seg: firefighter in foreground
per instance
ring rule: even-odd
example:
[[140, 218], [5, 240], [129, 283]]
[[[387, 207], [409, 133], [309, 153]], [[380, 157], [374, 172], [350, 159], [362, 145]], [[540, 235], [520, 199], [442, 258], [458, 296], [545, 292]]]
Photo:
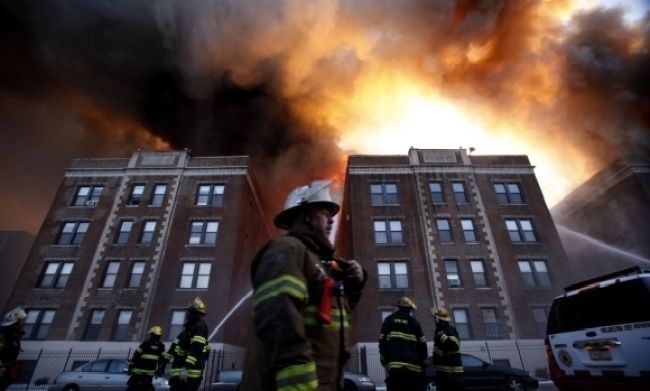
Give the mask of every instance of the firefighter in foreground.
[[356, 261], [345, 261], [334, 258], [334, 248], [328, 239], [333, 223], [333, 217], [339, 210], [339, 205], [332, 201], [329, 190], [330, 181], [313, 181], [310, 185], [299, 187], [289, 194], [284, 210], [275, 217], [274, 224], [279, 228], [287, 230], [288, 234], [272, 239], [254, 257], [251, 269], [253, 288], [253, 329], [246, 353], [241, 389], [247, 391], [270, 390], [290, 391], [305, 390], [339, 390], [342, 383], [343, 364], [349, 358], [351, 311], [359, 301], [367, 274]]
[[162, 334], [162, 328], [159, 326], [153, 326], [149, 332], [149, 338], [141, 344], [134, 353], [132, 359], [129, 364], [129, 371], [130, 377], [127, 383], [128, 386], [127, 391], [134, 391], [153, 390], [152, 383], [152, 378], [159, 370], [159, 365], [164, 363], [163, 355], [165, 351], [165, 345], [160, 341]]
[[388, 370], [388, 376], [386, 380], [387, 391], [411, 390], [415, 391], [424, 390], [424, 369], [426, 365], [427, 353], [426, 339], [422, 331], [421, 324], [410, 314], [417, 307], [409, 297], [401, 297], [397, 304], [398, 310], [386, 318], [382, 325], [379, 341], [380, 360], [382, 365]]
[[436, 321], [436, 328], [434, 338], [434, 343], [433, 362], [436, 375], [436, 383], [438, 391], [460, 391], [464, 390], [463, 377], [463, 369], [460, 350], [461, 348], [461, 341], [457, 331], [451, 324], [451, 318], [446, 308], [440, 307], [434, 314]]
[[20, 371], [20, 363], [16, 360], [21, 350], [20, 343], [24, 331], [23, 331], [27, 316], [26, 312], [21, 307], [17, 307], [6, 314], [0, 326], [0, 390], [3, 391], [9, 387], [17, 377]]
[[[197, 390], [201, 383], [203, 378], [203, 371], [208, 352], [208, 328], [203, 318], [206, 313], [206, 307], [204, 302], [198, 296], [188, 305], [187, 310], [186, 322], [183, 329], [173, 341], [169, 350], [163, 356], [166, 362], [170, 360], [172, 364], [169, 382], [171, 391], [192, 391]], [[165, 365], [163, 364], [161, 368], [164, 372]]]

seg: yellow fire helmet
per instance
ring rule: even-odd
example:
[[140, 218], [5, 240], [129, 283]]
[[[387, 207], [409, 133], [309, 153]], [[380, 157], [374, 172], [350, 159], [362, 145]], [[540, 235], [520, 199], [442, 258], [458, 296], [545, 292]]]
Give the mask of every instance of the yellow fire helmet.
[[192, 302], [188, 305], [187, 310], [196, 312], [202, 315], [205, 315], [207, 310], [204, 301], [199, 297], [195, 297]]
[[162, 336], [162, 329], [161, 327], [156, 325], [157, 326], [153, 326], [149, 331], [149, 333], [154, 335], [161, 336]]
[[437, 322], [439, 320], [447, 322], [451, 322], [451, 318], [447, 309], [443, 307], [440, 307], [434, 314]]
[[407, 308], [416, 309], [417, 307], [413, 301], [410, 298], [406, 297], [401, 297], [398, 301], [397, 306], [400, 307]]
[[7, 326], [12, 325], [19, 321], [19, 320], [27, 318], [27, 315], [23, 308], [19, 306], [8, 312], [5, 316], [1, 324], [3, 326]]

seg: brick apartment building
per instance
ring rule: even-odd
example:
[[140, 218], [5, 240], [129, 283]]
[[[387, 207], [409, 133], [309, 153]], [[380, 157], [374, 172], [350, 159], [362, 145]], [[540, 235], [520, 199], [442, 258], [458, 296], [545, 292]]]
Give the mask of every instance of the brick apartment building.
[[429, 309], [442, 305], [449, 308], [463, 340], [536, 339], [544, 336], [547, 314], [552, 300], [567, 284], [565, 269], [567, 260], [556, 229], [529, 160], [526, 156], [469, 156], [465, 150], [410, 149], [407, 156], [353, 155], [348, 158], [343, 204], [336, 244], [340, 255], [361, 262], [370, 273], [362, 301], [356, 311], [355, 326], [357, 341], [376, 342], [383, 317], [389, 315], [400, 295], [411, 296], [419, 307], [415, 314], [422, 324], [426, 335], [432, 336], [435, 325]]
[[[29, 314], [25, 340], [140, 341], [152, 325], [163, 325], [165, 339], [171, 340], [182, 327], [185, 307], [194, 296], [202, 296], [209, 307], [206, 319], [211, 331], [240, 298], [250, 290], [249, 265], [255, 251], [273, 235], [247, 157], [191, 157], [187, 151], [165, 152], [138, 152], [125, 159], [95, 159], [75, 160], [65, 174], [63, 180], [5, 309], [18, 305], [26, 306]], [[243, 345], [247, 328], [240, 326], [248, 321], [250, 306], [250, 301], [238, 311], [212, 341]]]

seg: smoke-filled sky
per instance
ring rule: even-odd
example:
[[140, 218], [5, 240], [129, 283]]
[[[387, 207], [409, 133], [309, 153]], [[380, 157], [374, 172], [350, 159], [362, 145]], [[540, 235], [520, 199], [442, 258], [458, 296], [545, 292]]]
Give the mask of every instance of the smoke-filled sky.
[[161, 150], [191, 148], [194, 155], [247, 154], [255, 160], [257, 177], [276, 209], [289, 188], [315, 178], [342, 176], [348, 153], [406, 154], [409, 148], [476, 148], [475, 154], [528, 154], [550, 206], [617, 156], [650, 153], [650, 6], [646, 0], [455, 0], [314, 0], [182, 0], [79, 0], [71, 1], [5, 0], [0, 3], [0, 230], [38, 230], [71, 159], [93, 157], [129, 157], [136, 148]]

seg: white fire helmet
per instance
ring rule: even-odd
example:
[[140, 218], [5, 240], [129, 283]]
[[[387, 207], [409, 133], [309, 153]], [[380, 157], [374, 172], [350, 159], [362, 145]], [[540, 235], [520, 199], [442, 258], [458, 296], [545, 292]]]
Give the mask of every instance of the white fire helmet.
[[5, 316], [1, 324], [3, 326], [8, 326], [16, 323], [17, 322], [21, 319], [25, 319], [27, 316], [26, 312], [19, 306], [8, 312]]
[[285, 203], [284, 210], [277, 215], [274, 220], [274, 224], [279, 228], [284, 229], [289, 229], [298, 214], [307, 206], [321, 206], [327, 208], [333, 217], [339, 211], [340, 207], [333, 201], [329, 189], [329, 185], [333, 182], [330, 180], [315, 180], [308, 185], [297, 187], [289, 194]]

